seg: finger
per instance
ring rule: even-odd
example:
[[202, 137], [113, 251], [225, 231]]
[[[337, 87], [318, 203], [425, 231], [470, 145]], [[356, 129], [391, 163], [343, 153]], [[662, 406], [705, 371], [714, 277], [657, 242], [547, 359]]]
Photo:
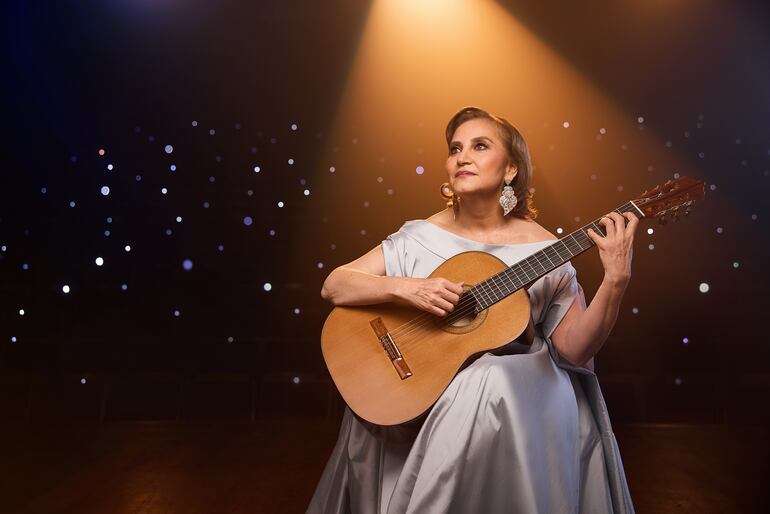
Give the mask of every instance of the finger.
[[455, 306], [450, 302], [449, 301], [442, 298], [438, 298], [440, 299], [437, 299], [435, 305], [447, 312], [449, 312], [453, 311]]
[[615, 223], [609, 216], [605, 216], [601, 218], [600, 222], [605, 228], [606, 238], [614, 238], [615, 234]]
[[613, 222], [613, 227], [614, 231], [613, 235], [616, 237], [622, 237], [624, 233], [626, 224], [625, 223], [625, 218], [620, 214], [614, 211], [608, 214], [608, 215]]
[[431, 306], [430, 311], [431, 312], [437, 315], [442, 317], [447, 315], [447, 312], [440, 308], [435, 306]]
[[447, 286], [448, 289], [454, 293], [458, 294], [456, 295], [461, 295], [463, 292], [463, 288], [464, 282], [452, 283], [454, 282], [449, 282]]
[[598, 245], [600, 240], [604, 237], [600, 235], [592, 229], [588, 228], [586, 232], [588, 236], [594, 243]]
[[453, 304], [453, 305], [458, 303], [460, 296], [460, 295], [448, 290], [447, 290], [440, 292], [441, 296], [446, 300]]
[[640, 220], [633, 212], [628, 212], [623, 214], [629, 221], [625, 229], [625, 233], [627, 237], [633, 236], [634, 233]]

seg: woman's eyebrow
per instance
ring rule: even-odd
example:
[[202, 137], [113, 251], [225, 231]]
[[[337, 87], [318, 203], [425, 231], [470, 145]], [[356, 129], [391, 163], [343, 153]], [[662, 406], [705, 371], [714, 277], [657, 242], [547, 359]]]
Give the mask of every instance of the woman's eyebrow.
[[[484, 140], [490, 143], [493, 143], [491, 139], [485, 136], [477, 136], [470, 141], [475, 142]], [[454, 141], [449, 145], [452, 146], [456, 144], [462, 144], [458, 141]]]

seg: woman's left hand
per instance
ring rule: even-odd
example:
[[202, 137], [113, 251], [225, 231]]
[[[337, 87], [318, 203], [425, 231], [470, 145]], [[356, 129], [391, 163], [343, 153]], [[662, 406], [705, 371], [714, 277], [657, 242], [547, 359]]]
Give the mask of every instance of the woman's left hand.
[[[602, 217], [600, 221], [605, 227], [606, 236], [602, 236], [591, 229], [587, 230], [588, 235], [598, 248], [600, 256], [605, 272], [605, 278], [617, 283], [627, 283], [630, 279], [634, 234], [640, 219], [634, 214], [628, 211], [622, 215], [616, 212], [611, 212], [606, 216]], [[624, 223], [628, 218], [628, 225]]]

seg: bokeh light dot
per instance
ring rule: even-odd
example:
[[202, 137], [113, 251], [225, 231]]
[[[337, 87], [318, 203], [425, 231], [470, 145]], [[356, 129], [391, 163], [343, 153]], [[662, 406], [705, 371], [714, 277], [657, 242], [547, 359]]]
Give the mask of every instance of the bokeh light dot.
[[185, 271], [189, 271], [193, 269], [193, 261], [190, 259], [184, 259], [182, 264], [183, 268]]
[[699, 291], [702, 293], [706, 293], [708, 292], [710, 288], [709, 284], [704, 282], [699, 284]]
[[419, 175], [425, 174], [424, 173], [425, 170], [423, 166], [417, 166], [416, 169], [416, 173]]
[[166, 187], [162, 187], [164, 188], [161, 188], [161, 192], [163, 195], [167, 194], [168, 190]]
[[66, 294], [70, 293], [70, 286], [65, 284], [62, 288], [62, 291]]
[[568, 128], [570, 127], [570, 123], [568, 121], [564, 121], [562, 124], [563, 128]]
[[654, 229], [652, 228], [648, 228], [647, 230], [647, 234], [652, 235], [654, 233]]
[[279, 208], [283, 208], [284, 207], [284, 203], [283, 201], [279, 201], [277, 204], [277, 205]]
[[252, 217], [248, 216], [245, 216], [243, 219], [243, 224], [247, 226], [251, 226], [253, 222], [253, 221]]
[[173, 146], [169, 144], [167, 144], [166, 146], [165, 144], [164, 150], [166, 154], [171, 154], [173, 151]]
[[104, 262], [104, 259], [101, 257], [97, 257], [95, 260], [96, 265], [99, 266], [103, 266]]
[[103, 196], [108, 196], [110, 192], [110, 188], [107, 186], [102, 186], [100, 191]]
[[263, 285], [263, 289], [266, 291], [271, 291], [272, 287], [272, 284], [268, 282]]

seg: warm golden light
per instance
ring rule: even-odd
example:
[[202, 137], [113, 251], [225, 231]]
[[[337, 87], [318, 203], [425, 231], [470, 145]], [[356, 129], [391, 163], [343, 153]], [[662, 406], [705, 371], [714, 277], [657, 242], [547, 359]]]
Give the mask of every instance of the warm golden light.
[[[597, 171], [602, 180], [613, 182], [611, 189], [624, 202], [654, 185], [652, 177], [638, 172], [651, 166], [687, 172], [686, 167], [648, 131], [640, 130], [639, 113], [626, 113], [595, 84], [494, 1], [433, 1], [381, 0], [373, 3], [359, 46], [341, 94], [326, 153], [319, 169], [336, 166], [335, 184], [331, 190], [317, 192], [330, 200], [330, 207], [356, 221], [368, 215], [361, 207], [360, 196], [370, 194], [371, 207], [392, 209], [405, 219], [428, 216], [445, 206], [437, 191], [445, 176], [446, 147], [443, 134], [448, 119], [460, 108], [472, 104], [504, 117], [520, 129], [529, 142], [535, 168], [536, 206], [540, 198], [547, 197], [558, 206], [547, 211], [554, 224], [571, 223], [575, 215], [561, 200], [578, 195], [591, 195]], [[613, 198], [600, 201], [591, 212], [580, 213], [587, 219], [621, 204]], [[414, 173], [418, 165], [425, 169], [415, 186]], [[568, 130], [582, 136], [563, 137]], [[343, 188], [357, 193], [339, 195]]]

